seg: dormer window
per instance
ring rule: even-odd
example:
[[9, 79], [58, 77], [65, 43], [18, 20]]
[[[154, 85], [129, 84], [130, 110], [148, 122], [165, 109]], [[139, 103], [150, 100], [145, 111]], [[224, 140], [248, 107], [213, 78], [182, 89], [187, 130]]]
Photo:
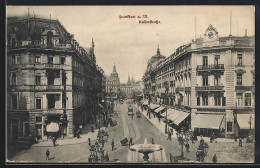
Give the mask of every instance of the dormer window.
[[52, 41], [53, 37], [53, 33], [54, 32], [51, 31], [47, 32], [47, 46], [49, 47], [53, 46], [53, 42]]

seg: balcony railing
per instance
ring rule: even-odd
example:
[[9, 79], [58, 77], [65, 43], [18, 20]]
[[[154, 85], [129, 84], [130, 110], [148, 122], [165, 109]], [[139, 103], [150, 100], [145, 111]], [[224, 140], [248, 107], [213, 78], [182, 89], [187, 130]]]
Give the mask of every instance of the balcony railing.
[[177, 92], [184, 91], [186, 89], [183, 87], [179, 87], [174, 90]]
[[224, 64], [216, 64], [212, 65], [198, 65], [197, 68], [198, 71], [204, 71], [219, 70], [224, 70]]
[[235, 90], [241, 90], [250, 91], [254, 91], [255, 89], [255, 87], [253, 86], [235, 86]]
[[215, 91], [223, 90], [224, 86], [198, 86], [194, 88], [196, 89], [194, 90], [199, 91], [212, 91], [217, 90]]
[[46, 68], [57, 69], [61, 69], [61, 65], [59, 64], [44, 64], [45, 69]]
[[47, 85], [47, 90], [63, 90], [64, 88], [64, 86], [60, 85]]

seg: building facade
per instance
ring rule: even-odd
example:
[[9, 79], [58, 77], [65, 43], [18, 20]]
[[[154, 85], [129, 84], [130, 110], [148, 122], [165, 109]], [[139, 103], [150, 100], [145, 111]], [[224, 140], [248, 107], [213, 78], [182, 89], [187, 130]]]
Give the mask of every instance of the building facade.
[[120, 77], [119, 77], [117, 72], [116, 71], [116, 67], [114, 64], [113, 71], [110, 76], [106, 78], [106, 93], [111, 95], [115, 95], [114, 96], [119, 92], [120, 88]]
[[[169, 93], [173, 93], [174, 101], [173, 105], [183, 109], [191, 113], [191, 119], [190, 128], [199, 134], [208, 134], [215, 132], [219, 135], [226, 137], [232, 137], [239, 136], [239, 132], [243, 129], [254, 129], [253, 121], [255, 108], [254, 102], [255, 98], [255, 68], [254, 64], [255, 56], [255, 44], [254, 37], [248, 37], [245, 31], [245, 36], [241, 37], [234, 36], [220, 37], [218, 35], [217, 29], [210, 25], [205, 32], [204, 37], [193, 40], [191, 43], [181, 46], [172, 54], [167, 58], [157, 63], [156, 68], [154, 68], [144, 75], [144, 81], [149, 93], [163, 93], [164, 90], [168, 90], [168, 94], [167, 98], [170, 98]], [[157, 86], [154, 91], [152, 79], [155, 79], [154, 86], [157, 81]], [[242, 125], [248, 125], [247, 128], [242, 128]], [[244, 117], [245, 123], [239, 118]], [[245, 124], [250, 122], [252, 124]]]
[[39, 139], [44, 139], [54, 134], [58, 136], [72, 137], [74, 128], [80, 125], [85, 124], [93, 112], [94, 106], [96, 99], [92, 96], [102, 91], [102, 78], [103, 74], [96, 64], [94, 49], [94, 42], [92, 39], [92, 44], [89, 51], [86, 51], [62, 25], [58, 20], [51, 20], [28, 15], [25, 17], [11, 17], [7, 18], [7, 119], [7, 127], [9, 140], [14, 142], [21, 137], [31, 137]]

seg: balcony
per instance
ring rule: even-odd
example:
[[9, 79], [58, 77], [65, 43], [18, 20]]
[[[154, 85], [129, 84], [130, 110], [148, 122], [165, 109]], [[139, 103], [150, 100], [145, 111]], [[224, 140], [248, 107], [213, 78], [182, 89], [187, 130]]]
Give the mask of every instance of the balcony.
[[61, 65], [59, 64], [44, 64], [44, 68], [53, 69], [61, 69]]
[[43, 115], [54, 114], [63, 114], [63, 109], [48, 109], [43, 111]]
[[186, 89], [183, 87], [179, 87], [175, 89], [175, 93], [176, 92], [184, 91]]
[[64, 86], [62, 85], [47, 85], [47, 90], [63, 90], [64, 88]]
[[222, 91], [224, 87], [225, 86], [198, 86], [194, 88], [196, 89], [194, 90], [199, 91]]
[[254, 91], [255, 89], [255, 87], [253, 86], [235, 86], [235, 90], [239, 90], [248, 91]]
[[217, 70], [224, 71], [224, 64], [215, 64], [211, 65], [198, 65], [197, 67], [197, 71], [216, 71]]

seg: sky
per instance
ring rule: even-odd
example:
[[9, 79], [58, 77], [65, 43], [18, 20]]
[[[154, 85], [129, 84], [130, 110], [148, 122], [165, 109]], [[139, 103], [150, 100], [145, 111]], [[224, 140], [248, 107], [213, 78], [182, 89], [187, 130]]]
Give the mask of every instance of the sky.
[[[120, 79], [120, 83], [126, 83], [129, 75], [134, 77], [136, 81], [141, 80], [147, 66], [148, 60], [157, 53], [158, 44], [160, 49], [161, 55], [168, 57], [180, 46], [191, 42], [195, 37], [195, 26], [196, 28], [196, 37], [203, 37], [206, 30], [210, 23], [216, 28], [220, 37], [230, 35], [230, 21], [231, 23], [231, 34], [234, 36], [244, 36], [246, 28], [248, 36], [255, 35], [255, 11], [254, 6], [239, 6], [234, 6], [7, 6], [7, 16], [17, 16], [28, 15], [28, 7], [31, 15], [33, 13], [37, 16], [54, 19], [58, 19], [68, 32], [72, 34], [82, 47], [90, 47], [92, 36], [95, 43], [95, 52], [97, 64], [104, 69], [106, 75], [110, 75], [115, 63]], [[139, 21], [146, 21], [161, 21], [157, 24], [155, 23], [149, 24], [139, 23]], [[119, 17], [128, 15], [135, 16], [135, 18], [121, 18]], [[196, 27], [195, 24], [195, 16], [196, 18]], [[147, 15], [146, 19], [143, 15]]]

